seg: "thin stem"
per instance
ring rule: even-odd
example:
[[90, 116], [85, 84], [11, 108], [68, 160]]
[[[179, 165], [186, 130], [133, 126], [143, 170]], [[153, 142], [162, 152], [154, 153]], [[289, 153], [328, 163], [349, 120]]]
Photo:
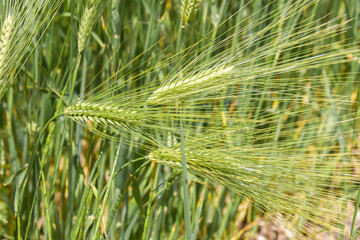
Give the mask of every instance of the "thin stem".
[[[180, 117], [181, 141], [181, 145], [182, 159], [182, 177], [183, 183], [184, 203], [185, 224], [187, 239], [191, 240], [191, 229], [190, 214], [189, 193], [188, 182], [187, 169], [187, 165], [186, 161], [184, 137], [183, 127], [183, 123], [182, 114]], [[180, 109], [180, 113], [181, 115], [181, 111]]]
[[106, 185], [106, 190], [103, 202], [102, 203], [102, 207], [101, 207], [99, 215], [98, 215], [94, 230], [95, 231], [93, 235], [93, 240], [99, 239], [98, 236], [100, 233], [100, 228], [101, 220], [105, 210], [107, 201], [108, 200], [111, 184], [113, 180], [113, 177], [115, 173], [115, 169], [118, 161], [121, 147], [121, 141], [118, 145], [118, 147], [115, 158], [109, 181]]

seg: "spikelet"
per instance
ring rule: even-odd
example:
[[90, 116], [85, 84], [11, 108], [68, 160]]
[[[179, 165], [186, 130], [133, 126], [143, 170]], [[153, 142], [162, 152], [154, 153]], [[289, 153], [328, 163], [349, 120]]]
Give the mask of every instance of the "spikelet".
[[82, 52], [85, 46], [85, 44], [90, 34], [92, 28], [96, 20], [97, 15], [99, 6], [101, 1], [97, 0], [87, 0], [86, 3], [85, 8], [83, 13], [79, 24], [78, 39], [78, 52]]
[[186, 27], [185, 26], [189, 20], [198, 10], [199, 5], [201, 4], [202, 0], [182, 0], [181, 5], [181, 13], [182, 27]]
[[7, 66], [10, 53], [11, 45], [11, 36], [13, 25], [12, 17], [10, 14], [5, 20], [1, 28], [0, 39], [0, 99], [1, 99], [7, 88], [9, 84], [8, 82], [9, 76], [7, 75], [9, 66], [8, 65]]

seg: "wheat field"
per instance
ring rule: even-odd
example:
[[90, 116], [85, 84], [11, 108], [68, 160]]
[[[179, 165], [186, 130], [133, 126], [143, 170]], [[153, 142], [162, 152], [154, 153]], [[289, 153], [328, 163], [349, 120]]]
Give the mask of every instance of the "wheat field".
[[249, 0], [25, 0], [5, 0], [0, 2], [0, 239], [270, 239], [358, 239], [360, 235], [360, 130], [360, 41], [360, 0], [329, 1], [325, 0]]

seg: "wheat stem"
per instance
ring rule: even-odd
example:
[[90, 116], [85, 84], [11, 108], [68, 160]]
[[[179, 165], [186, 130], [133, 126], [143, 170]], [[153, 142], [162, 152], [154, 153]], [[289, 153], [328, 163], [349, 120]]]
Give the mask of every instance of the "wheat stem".
[[120, 152], [121, 148], [121, 143], [119, 143], [118, 147], [114, 161], [113, 168], [112, 168], [110, 176], [109, 181], [106, 186], [105, 196], [104, 197], [101, 208], [100, 209], [99, 215], [97, 216], [97, 220], [95, 226], [92, 240], [94, 240], [99, 239], [100, 231], [100, 225], [102, 221], [103, 215], [105, 211], [107, 202], [109, 195], [111, 185], [113, 181], [115, 175], [115, 171], [119, 157]]

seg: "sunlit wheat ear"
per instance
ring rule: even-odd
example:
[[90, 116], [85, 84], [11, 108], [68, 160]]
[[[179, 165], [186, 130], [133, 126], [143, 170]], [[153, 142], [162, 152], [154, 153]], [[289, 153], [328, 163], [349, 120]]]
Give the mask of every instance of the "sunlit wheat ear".
[[91, 30], [96, 20], [96, 19], [101, 1], [99, 0], [87, 0], [86, 3], [79, 25], [78, 38], [78, 52], [82, 52], [85, 46], [85, 44], [91, 32]]
[[7, 79], [9, 78], [7, 68], [8, 70], [9, 66], [7, 66], [10, 53], [11, 43], [11, 34], [13, 26], [13, 20], [11, 15], [9, 15], [4, 22], [1, 28], [0, 39], [0, 99], [1, 99], [5, 92], [7, 88], [8, 83], [9, 84]]
[[[151, 134], [166, 134], [170, 133], [177, 134], [178, 129], [171, 126], [168, 122], [169, 118], [176, 123], [178, 123], [180, 116], [178, 113], [174, 112], [161, 113], [157, 108], [153, 109], [154, 108], [141, 107], [142, 105], [134, 99], [134, 104], [139, 103], [139, 107], [135, 108], [134, 105], [130, 105], [126, 100], [117, 103], [111, 102], [106, 103], [85, 101], [71, 105], [64, 110], [63, 115], [100, 134], [105, 137], [113, 138], [111, 133], [120, 134], [124, 131], [131, 134], [137, 134], [142, 139], [153, 141], [154, 136]], [[101, 134], [101, 127], [110, 131], [110, 135]], [[212, 116], [204, 116], [198, 115], [194, 121], [197, 119], [206, 118], [208, 119]], [[192, 117], [185, 114], [183, 116]]]
[[[64, 111], [64, 115], [67, 117], [100, 135], [111, 139], [118, 140], [114, 135], [119, 136], [125, 132], [129, 134], [138, 135], [141, 141], [147, 140], [155, 143], [151, 134], [155, 130], [171, 131], [171, 129], [167, 129], [166, 126], [161, 126], [158, 121], [154, 121], [153, 112], [148, 112], [143, 109], [130, 107], [124, 104], [120, 107], [111, 103], [93, 103], [84, 101], [67, 107]], [[108, 134], [106, 134], [100, 129], [104, 129], [108, 130]], [[155, 119], [159, 121], [159, 118]]]
[[198, 11], [199, 5], [201, 4], [202, 0], [182, 0], [181, 5], [181, 13], [182, 27], [184, 27], [192, 16], [194, 14]]
[[187, 78], [183, 79], [178, 79], [178, 81], [173, 82], [160, 87], [148, 98], [147, 102], [150, 104], [155, 104], [164, 103], [168, 98], [172, 94], [180, 94], [179, 90], [186, 91], [198, 86], [205, 82], [209, 81], [213, 81], [215, 82], [217, 78], [226, 78], [231, 72], [235, 68], [231, 66], [225, 67], [220, 66], [216, 66], [210, 69], [208, 69]]
[[[236, 147], [226, 146], [224, 141], [214, 142], [206, 146], [201, 144], [203, 139], [198, 138], [196, 142], [185, 142], [185, 152], [188, 172], [196, 176], [224, 186], [240, 195], [248, 198], [253, 204], [267, 213], [278, 223], [288, 223], [285, 227], [295, 234], [297, 239], [317, 239], [316, 235], [321, 232], [328, 232], [332, 234], [340, 234], [344, 231], [346, 212], [343, 208], [348, 204], [349, 196], [346, 196], [344, 187], [355, 190], [356, 185], [360, 183], [360, 175], [353, 170], [355, 166], [360, 167], [356, 161], [345, 163], [339, 160], [342, 154], [336, 153], [307, 155], [307, 149], [280, 149], [251, 146]], [[147, 159], [176, 169], [181, 170], [182, 153], [179, 147], [165, 148], [154, 151], [148, 155]]]
[[79, 122], [85, 123], [91, 122], [95, 123], [96, 122], [102, 125], [111, 127], [118, 128], [126, 126], [135, 126], [139, 124], [143, 119], [141, 114], [134, 110], [129, 110], [125, 108], [120, 108], [116, 106], [109, 104], [105, 104], [83, 103], [79, 103], [65, 109], [64, 114], [69, 117]]

